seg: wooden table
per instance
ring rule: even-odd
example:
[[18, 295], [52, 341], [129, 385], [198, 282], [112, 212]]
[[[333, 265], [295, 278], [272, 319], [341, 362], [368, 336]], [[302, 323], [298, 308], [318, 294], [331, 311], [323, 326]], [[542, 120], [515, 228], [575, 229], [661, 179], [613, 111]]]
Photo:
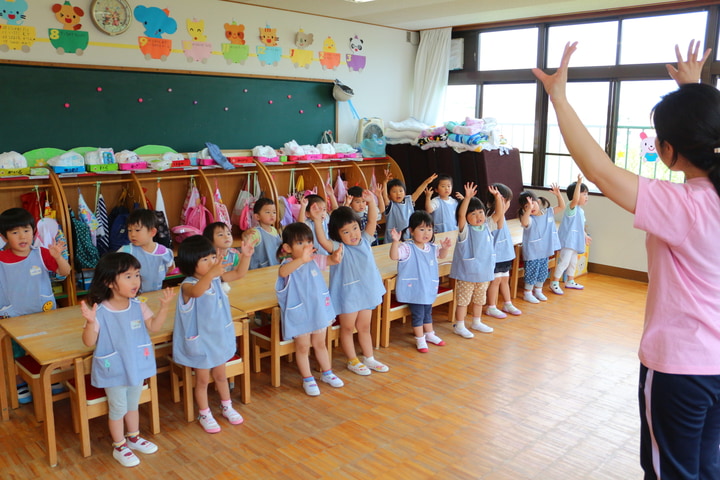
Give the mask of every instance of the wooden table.
[[[70, 366], [76, 358], [80, 358], [92, 353], [94, 347], [85, 346], [82, 341], [82, 328], [85, 322], [78, 305], [41, 313], [0, 320], [0, 337], [3, 353], [3, 369], [7, 381], [15, 381], [14, 363], [10, 338], [14, 339], [21, 347], [41, 365], [41, 378], [43, 387], [41, 392], [33, 392], [35, 402], [43, 402], [45, 414], [45, 436], [48, 460], [51, 466], [57, 465], [57, 448], [50, 375], [56, 369]], [[151, 340], [156, 344], [172, 341], [176, 296], [169, 307], [168, 317], [160, 331], [151, 334]], [[156, 291], [143, 295], [154, 312], [159, 309], [159, 301], [162, 291]], [[3, 409], [3, 420], [8, 418], [7, 411]], [[242, 312], [234, 312], [241, 316]], [[7, 395], [3, 398], [7, 403]], [[14, 394], [14, 389], [8, 389]]]

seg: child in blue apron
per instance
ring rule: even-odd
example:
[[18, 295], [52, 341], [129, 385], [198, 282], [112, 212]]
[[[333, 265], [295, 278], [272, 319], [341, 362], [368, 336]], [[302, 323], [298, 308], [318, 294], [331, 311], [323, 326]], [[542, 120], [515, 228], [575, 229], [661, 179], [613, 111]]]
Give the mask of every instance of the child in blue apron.
[[140, 262], [129, 253], [116, 252], [104, 254], [96, 267], [86, 300], [81, 301], [81, 312], [86, 321], [81, 338], [86, 346], [95, 346], [91, 378], [92, 386], [105, 389], [108, 402], [108, 424], [113, 443], [113, 456], [122, 466], [131, 467], [141, 463], [133, 451], [149, 454], [156, 453], [157, 446], [139, 436], [139, 417], [138, 406], [144, 380], [156, 374], [156, 364], [152, 341], [148, 333], [160, 330], [168, 314], [169, 306], [175, 294], [170, 288], [163, 291], [158, 312], [154, 314], [146, 304], [135, 297], [141, 288]]
[[[374, 358], [372, 338], [370, 332], [372, 312], [382, 301], [385, 290], [371, 247], [376, 226], [378, 209], [372, 193], [368, 190], [362, 190], [362, 197], [368, 206], [368, 219], [364, 232], [360, 227], [360, 218], [350, 207], [342, 206], [332, 212], [329, 222], [330, 241], [321, 234], [320, 241], [329, 251], [336, 251], [342, 244], [343, 250], [343, 262], [330, 267], [330, 295], [340, 322], [340, 342], [343, 350], [348, 359], [347, 369], [359, 375], [370, 375], [372, 370], [379, 372], [387, 372], [389, 368]], [[364, 356], [362, 362], [357, 358], [354, 342], [354, 330], [358, 331], [358, 341]]]
[[220, 397], [222, 414], [232, 425], [243, 423], [243, 417], [233, 408], [225, 370], [226, 364], [236, 353], [236, 336], [227, 295], [222, 286], [223, 281], [232, 281], [243, 277], [247, 272], [254, 249], [249, 241], [244, 242], [238, 268], [226, 272], [221, 257], [217, 255], [215, 246], [204, 236], [196, 235], [183, 241], [178, 250], [177, 264], [181, 272], [188, 277], [180, 285], [180, 297], [177, 303], [173, 336], [173, 359], [176, 363], [193, 368], [195, 373], [194, 395], [199, 411], [198, 421], [207, 433], [217, 433], [222, 429], [214, 418], [209, 407], [207, 390], [211, 375]]
[[316, 396], [321, 393], [310, 368], [309, 353], [311, 345], [322, 372], [321, 380], [338, 389], [345, 384], [332, 371], [325, 340], [328, 326], [332, 324], [335, 317], [335, 313], [328, 289], [322, 274], [325, 264], [333, 265], [339, 263], [342, 257], [342, 246], [330, 256], [314, 254], [314, 239], [311, 229], [305, 223], [297, 222], [284, 227], [281, 244], [277, 257], [284, 256], [278, 271], [278, 277], [275, 288], [281, 312], [282, 336], [283, 340], [294, 340], [296, 351], [296, 362], [303, 381], [303, 389], [308, 396]]
[[418, 351], [422, 353], [428, 353], [427, 341], [441, 347], [446, 343], [434, 333], [432, 318], [432, 304], [437, 297], [439, 282], [438, 260], [446, 257], [452, 242], [449, 238], [445, 238], [439, 248], [434, 242], [434, 227], [432, 216], [424, 211], [416, 211], [410, 216], [408, 228], [411, 240], [401, 243], [402, 233], [393, 228], [390, 232], [392, 242], [389, 254], [391, 259], [398, 261], [398, 272], [396, 286], [396, 297], [398, 301], [409, 305], [412, 317], [412, 325]]
[[243, 240], [249, 240], [252, 244], [254, 248], [254, 253], [251, 260], [249, 269], [254, 269], [261, 268], [278, 264], [276, 253], [277, 249], [281, 244], [281, 239], [280, 235], [275, 227], [277, 214], [275, 203], [270, 198], [259, 198], [253, 206], [254, 217], [258, 225], [243, 232]]

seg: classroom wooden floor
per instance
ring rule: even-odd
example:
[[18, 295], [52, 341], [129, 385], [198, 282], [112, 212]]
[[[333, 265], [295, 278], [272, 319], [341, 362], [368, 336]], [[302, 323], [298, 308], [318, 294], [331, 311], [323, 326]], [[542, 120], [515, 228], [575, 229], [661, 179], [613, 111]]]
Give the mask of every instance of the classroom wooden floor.
[[[167, 375], [160, 376], [162, 433], [150, 438], [161, 447], [157, 454], [141, 457], [142, 463], [133, 469], [122, 468], [112, 459], [106, 419], [94, 419], [91, 425], [93, 455], [87, 459], [80, 456], [78, 438], [72, 431], [68, 399], [55, 404], [58, 433], [59, 466], [52, 468], [46, 463], [42, 426], [34, 421], [31, 405], [12, 412], [10, 422], [0, 422], [0, 478], [7, 479], [252, 479], [478, 479], [507, 480], [528, 479], [557, 480], [641, 478], [638, 457], [639, 422], [637, 412], [636, 387], [639, 364], [636, 353], [642, 322], [646, 284], [591, 273], [580, 281], [586, 285], [585, 291], [567, 291], [563, 298], [548, 293], [549, 301], [536, 306], [517, 300], [523, 316], [487, 321], [496, 331], [467, 340], [453, 334], [442, 311], [435, 315], [436, 331], [447, 343], [423, 355], [415, 351], [409, 325], [393, 324], [390, 348], [378, 350], [376, 357], [391, 366], [390, 373], [360, 377], [345, 370], [340, 348], [335, 350], [334, 369], [347, 384], [338, 390], [320, 382], [322, 395], [313, 399], [303, 394], [295, 365], [283, 362], [282, 387], [272, 388], [266, 371], [252, 377], [252, 404], [239, 406], [246, 424], [232, 427], [215, 413], [224, 430], [208, 436], [197, 423], [186, 424], [179, 405], [171, 402]], [[214, 391], [211, 396], [212, 405], [220, 403]], [[140, 422], [148, 425], [144, 410]]]

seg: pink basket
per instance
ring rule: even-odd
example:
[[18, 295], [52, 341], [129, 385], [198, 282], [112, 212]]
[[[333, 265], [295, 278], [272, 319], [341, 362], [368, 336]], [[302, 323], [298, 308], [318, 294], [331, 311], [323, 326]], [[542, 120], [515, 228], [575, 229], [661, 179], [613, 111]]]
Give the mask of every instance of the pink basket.
[[137, 162], [133, 163], [119, 163], [119, 170], [136, 170], [147, 169], [147, 162]]

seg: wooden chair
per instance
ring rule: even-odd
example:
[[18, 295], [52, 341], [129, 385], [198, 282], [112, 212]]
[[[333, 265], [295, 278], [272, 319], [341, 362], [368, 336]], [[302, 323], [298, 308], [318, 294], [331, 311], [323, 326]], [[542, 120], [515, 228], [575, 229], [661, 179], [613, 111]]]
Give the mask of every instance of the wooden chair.
[[[261, 372], [261, 360], [269, 356], [271, 360], [271, 384], [275, 387], [281, 386], [280, 369], [280, 359], [285, 356], [289, 356], [288, 361], [292, 361], [292, 356], [295, 352], [295, 344], [294, 340], [282, 340], [280, 317], [281, 315], [279, 307], [272, 307], [271, 320], [269, 325], [255, 327], [250, 330], [253, 361], [253, 368], [255, 373]], [[337, 328], [329, 327], [326, 336], [326, 345], [330, 362], [332, 362], [332, 352], [333, 344], [339, 337], [339, 324]]]
[[[41, 367], [31, 356], [27, 355], [15, 359], [16, 372], [29, 386], [33, 396], [33, 404], [35, 417], [38, 422], [43, 422], [45, 419], [43, 404], [44, 393], [40, 377]], [[70, 379], [73, 375], [73, 367], [55, 370], [51, 375], [51, 384], [60, 383]], [[52, 395], [53, 401], [57, 401], [69, 397], [69, 393], [66, 390]], [[17, 393], [11, 396], [13, 408], [18, 408], [18, 403]]]
[[[241, 376], [240, 385], [241, 401], [244, 405], [250, 403], [250, 375], [249, 352], [249, 333], [248, 318], [233, 320], [238, 347], [237, 353], [226, 363], [226, 375], [230, 383], [234, 382], [236, 377]], [[172, 361], [172, 355], [169, 360], [171, 379], [171, 386], [174, 402], [178, 403], [181, 398], [180, 392], [182, 387], [182, 397], [186, 421], [191, 422], [195, 419], [193, 389], [195, 385], [195, 379], [194, 370], [190, 367], [180, 365]], [[213, 382], [212, 375], [209, 382]], [[191, 384], [191, 388], [184, 387]]]
[[[397, 276], [384, 280], [386, 290], [381, 307], [380, 320], [380, 346], [389, 347], [390, 324], [393, 321], [401, 318], [404, 324], [406, 319], [410, 317], [411, 313], [408, 305], [401, 303], [396, 300], [394, 292], [397, 280]], [[433, 307], [446, 304], [448, 305], [448, 320], [452, 321], [454, 316], [455, 302], [453, 284], [451, 283], [446, 285], [442, 284], [439, 286], [437, 298], [433, 303]], [[440, 263], [438, 267], [440, 278], [444, 277], [450, 274], [451, 263]]]
[[[104, 389], [92, 386], [90, 378], [93, 356], [91, 355], [84, 358], [77, 358], [74, 363], [74, 376], [66, 382], [71, 401], [73, 424], [75, 432], [80, 434], [82, 455], [87, 458], [91, 453], [89, 425], [89, 420], [104, 415], [108, 414], [108, 404]], [[158, 434], [160, 430], [159, 407], [156, 376], [151, 376], [144, 384], [140, 399], [140, 404], [149, 403], [150, 407], [151, 433]]]

